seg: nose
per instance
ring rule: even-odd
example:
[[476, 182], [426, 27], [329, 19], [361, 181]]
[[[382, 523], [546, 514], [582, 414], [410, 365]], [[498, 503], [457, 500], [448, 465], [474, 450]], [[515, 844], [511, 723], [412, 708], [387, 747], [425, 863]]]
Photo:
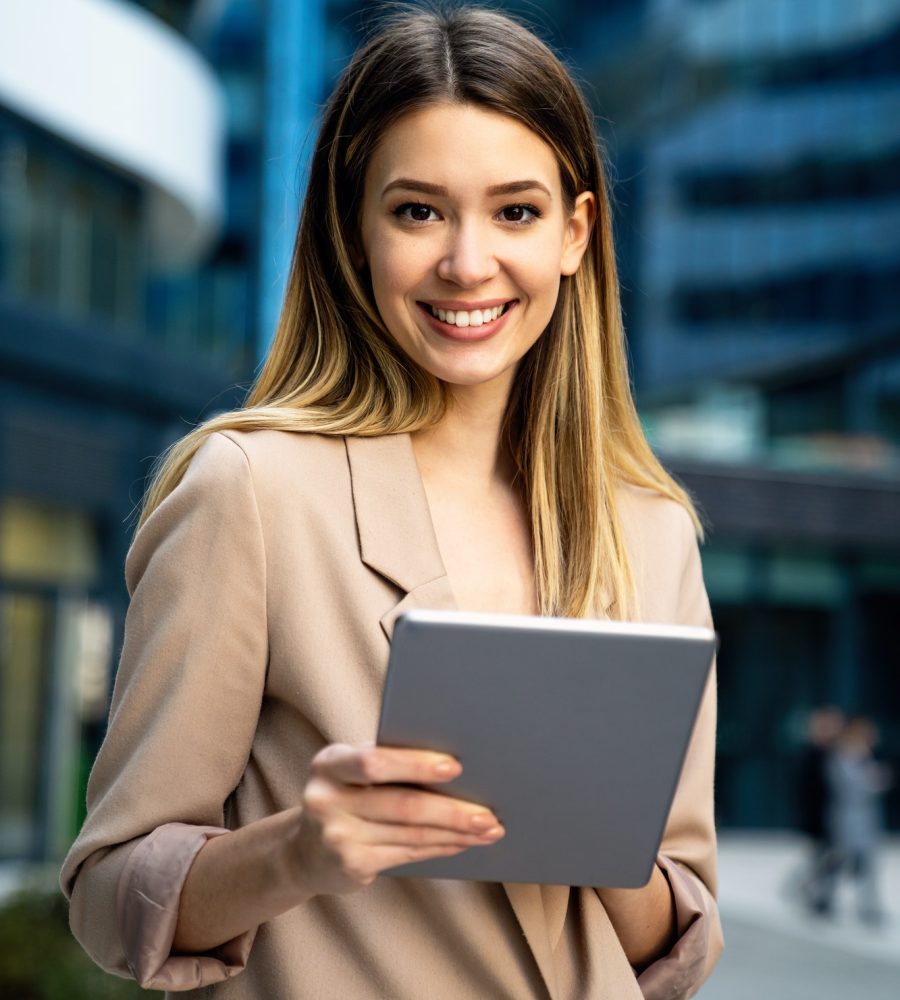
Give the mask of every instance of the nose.
[[442, 279], [462, 287], [474, 287], [498, 274], [499, 265], [492, 248], [490, 238], [474, 222], [470, 224], [461, 224], [453, 229], [447, 246], [438, 265], [438, 275]]

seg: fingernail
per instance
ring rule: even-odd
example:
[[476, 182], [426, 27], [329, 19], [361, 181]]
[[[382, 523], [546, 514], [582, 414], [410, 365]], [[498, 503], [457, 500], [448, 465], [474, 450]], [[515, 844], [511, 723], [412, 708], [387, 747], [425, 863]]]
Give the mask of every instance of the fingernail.
[[477, 830], [483, 830], [490, 827], [496, 827], [496, 821], [494, 817], [488, 813], [475, 813], [470, 818], [470, 825]]
[[496, 839], [502, 836], [505, 832], [503, 828], [499, 826], [495, 826], [487, 830], [482, 835], [483, 837], [488, 838]]
[[435, 765], [434, 772], [440, 777], [452, 776], [460, 771], [460, 765], [454, 761], [443, 761]]

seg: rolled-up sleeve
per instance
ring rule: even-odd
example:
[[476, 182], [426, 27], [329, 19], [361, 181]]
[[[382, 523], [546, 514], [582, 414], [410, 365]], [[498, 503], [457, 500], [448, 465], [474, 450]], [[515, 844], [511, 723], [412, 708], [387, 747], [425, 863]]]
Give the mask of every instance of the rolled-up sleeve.
[[144, 988], [174, 990], [202, 987], [232, 977], [244, 969], [256, 931], [249, 931], [205, 954], [195, 955], [173, 954], [172, 948], [178, 917], [181, 890], [195, 856], [211, 837], [227, 834], [228, 830], [174, 823], [159, 827], [141, 841], [129, 857], [118, 880], [117, 913], [120, 935], [127, 964], [138, 983]]
[[674, 903], [677, 941], [667, 955], [650, 965], [637, 979], [646, 1000], [676, 1000], [693, 995], [707, 977], [722, 950], [721, 935], [715, 901], [700, 879], [666, 857], [659, 857], [657, 863], [668, 880]]
[[[671, 951], [642, 971], [638, 981], [646, 1000], [680, 1000], [694, 995], [711, 972], [724, 947], [716, 899], [717, 881], [713, 793], [716, 715], [716, 666], [714, 662], [709, 676], [660, 849], [658, 863], [668, 881], [674, 902], [677, 939]], [[684, 565], [678, 597], [677, 623], [712, 627], [712, 619], [703, 579], [699, 548], [689, 519], [683, 515]]]
[[227, 834], [226, 804], [247, 766], [261, 706], [268, 658], [265, 548], [249, 462], [238, 442], [228, 434], [214, 434], [200, 447], [179, 484], [138, 531], [126, 561], [126, 579], [131, 597], [107, 733], [89, 779], [87, 818], [64, 863], [60, 883], [69, 900], [71, 930], [92, 958], [107, 971], [137, 979], [145, 986], [175, 990], [194, 988], [236, 975], [246, 963], [254, 931], [201, 955], [170, 955], [178, 913], [180, 891], [193, 859], [210, 837]]

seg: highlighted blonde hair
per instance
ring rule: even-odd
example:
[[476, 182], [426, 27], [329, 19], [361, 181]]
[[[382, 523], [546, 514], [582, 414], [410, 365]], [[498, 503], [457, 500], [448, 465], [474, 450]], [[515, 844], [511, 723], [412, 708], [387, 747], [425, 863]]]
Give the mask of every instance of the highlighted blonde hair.
[[353, 265], [365, 173], [373, 151], [388, 127], [405, 113], [438, 103], [464, 103], [511, 116], [547, 142], [558, 161], [567, 212], [580, 192], [594, 191], [599, 208], [590, 243], [576, 274], [563, 278], [551, 323], [519, 366], [507, 412], [504, 432], [517, 465], [531, 520], [537, 592], [541, 614], [580, 617], [603, 614], [611, 603], [614, 617], [627, 618], [635, 611], [634, 585], [614, 496], [619, 482], [648, 488], [685, 506], [700, 534], [700, 524], [688, 495], [666, 472], [649, 447], [638, 420], [629, 383], [607, 184], [589, 107], [560, 60], [533, 33], [506, 15], [482, 7], [429, 9], [403, 7], [391, 14], [354, 56], [328, 101], [314, 153], [281, 316], [272, 347], [242, 409], [214, 417], [167, 450], [147, 494], [141, 523], [176, 486], [203, 440], [215, 431], [269, 429], [335, 435], [376, 436], [416, 431], [440, 421], [447, 403], [445, 386], [402, 354], [378, 313], [367, 277]]

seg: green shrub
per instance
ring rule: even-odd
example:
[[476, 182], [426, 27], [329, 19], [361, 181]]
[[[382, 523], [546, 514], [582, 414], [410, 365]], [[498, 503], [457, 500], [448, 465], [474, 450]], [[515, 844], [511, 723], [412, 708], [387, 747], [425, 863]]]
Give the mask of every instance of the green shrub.
[[122, 1000], [139, 997], [149, 1000], [162, 994], [141, 990], [134, 982], [106, 974], [93, 964], [70, 933], [66, 899], [57, 891], [32, 887], [21, 891], [0, 905], [0, 995], [6, 1000]]

